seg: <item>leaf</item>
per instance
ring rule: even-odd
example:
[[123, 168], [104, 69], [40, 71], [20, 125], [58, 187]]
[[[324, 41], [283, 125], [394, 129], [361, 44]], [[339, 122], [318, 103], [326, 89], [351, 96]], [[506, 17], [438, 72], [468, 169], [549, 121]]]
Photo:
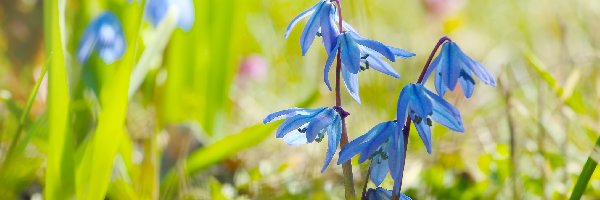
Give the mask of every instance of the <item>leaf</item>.
[[44, 3], [44, 41], [46, 50], [45, 55], [52, 57], [48, 67], [48, 102], [47, 107], [48, 111], [49, 133], [49, 143], [46, 168], [45, 186], [44, 193], [46, 199], [71, 199], [74, 192], [74, 166], [71, 154], [73, 150], [72, 141], [72, 135], [67, 131], [69, 116], [69, 106], [70, 100], [65, 61], [65, 55], [63, 43], [62, 31], [65, 25], [62, 16], [65, 16], [58, 10], [64, 10], [64, 1], [48, 1]]
[[582, 196], [585, 191], [585, 190], [598, 163], [598, 157], [600, 157], [600, 137], [596, 140], [596, 144], [593, 151], [589, 157], [588, 158], [582, 170], [570, 197], [570, 200], [576, 200], [581, 199]]

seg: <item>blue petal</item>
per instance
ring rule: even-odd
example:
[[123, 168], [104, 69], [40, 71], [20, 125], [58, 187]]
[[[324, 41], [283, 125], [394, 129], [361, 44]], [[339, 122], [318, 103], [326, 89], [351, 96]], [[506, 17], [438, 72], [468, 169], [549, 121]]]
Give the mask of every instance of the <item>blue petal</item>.
[[325, 4], [325, 1], [321, 1], [316, 7], [314, 13], [315, 11], [315, 14], [311, 16], [311, 17], [305, 26], [305, 27], [302, 33], [300, 41], [302, 50], [302, 55], [304, 56], [310, 47], [314, 40], [319, 29], [320, 23], [320, 19], [321, 19], [319, 15], [322, 11]]
[[400, 78], [400, 76], [388, 63], [381, 60], [380, 58], [372, 56], [368, 56], [363, 62], [368, 62], [370, 67], [385, 74], [389, 75], [396, 78]]
[[358, 75], [356, 74], [351, 73], [346, 69], [346, 65], [342, 64], [342, 74], [344, 82], [348, 91], [349, 92], [351, 97], [359, 104], [361, 103], [360, 97], [359, 94]]
[[447, 127], [448, 128], [455, 131], [462, 132], [464, 131], [464, 127], [459, 111], [453, 106], [445, 100], [439, 96], [428, 90], [425, 90], [429, 98], [431, 98], [433, 106], [433, 113], [431, 116], [432, 120]]
[[465, 64], [466, 68], [467, 68], [471, 71], [484, 83], [495, 87], [496, 83], [495, 79], [487, 69], [486, 69], [478, 62], [468, 56], [462, 51], [458, 45], [454, 44], [457, 52], [460, 56], [461, 61]]
[[157, 26], [164, 17], [168, 11], [169, 3], [167, 0], [148, 0], [145, 7], [145, 15], [149, 20], [155, 28]]
[[338, 146], [339, 146], [341, 136], [342, 128], [341, 119], [338, 114], [338, 116], [334, 121], [334, 122], [330, 127], [329, 126], [327, 131], [328, 137], [328, 148], [326, 154], [326, 159], [322, 168], [321, 171], [322, 173], [326, 169], [333, 157], [334, 156]]
[[306, 138], [306, 134], [304, 133], [302, 133], [297, 130], [296, 130], [286, 134], [283, 138], [283, 139], [288, 145], [295, 146], [306, 144], [308, 143], [307, 139]]
[[468, 73], [463, 70], [461, 73], [461, 77], [459, 79], [459, 83], [466, 98], [470, 98], [472, 96], [475, 84], [474, 80]]
[[313, 112], [315, 111], [311, 109], [297, 108], [290, 108], [292, 109], [288, 109], [275, 112], [268, 115], [263, 121], [264, 124], [268, 123], [272, 121], [276, 121], [288, 118], [295, 115], [308, 115]]
[[339, 46], [340, 42], [340, 36], [338, 36], [336, 40], [336, 44], [329, 53], [328, 56], [324, 69], [324, 81], [330, 92], [332, 89], [332, 88], [329, 81], [329, 76], [328, 74], [330, 70], [332, 64], [335, 59], [336, 55], [336, 52]]
[[395, 56], [391, 50], [385, 45], [377, 41], [372, 40], [361, 37], [357, 34], [352, 32], [349, 32], [352, 39], [357, 43], [367, 48], [369, 48], [379, 53], [388, 59], [393, 62], [395, 62]]
[[431, 135], [430, 126], [426, 124], [425, 119], [424, 119], [419, 123], [415, 123], [415, 126], [420, 137], [426, 147], [428, 153], [431, 154], [432, 148], [432, 144]]
[[390, 200], [392, 196], [392, 191], [379, 187], [375, 189], [370, 188], [367, 192], [366, 197], [367, 200]]
[[372, 182], [377, 186], [379, 186], [384, 180], [389, 170], [388, 160], [381, 157], [381, 155], [378, 155], [374, 157], [373, 158], [370, 165], [370, 177]]
[[412, 91], [412, 87], [409, 86], [411, 85], [406, 85], [402, 90], [399, 96], [397, 103], [397, 115], [396, 119], [398, 124], [397, 129], [401, 129], [402, 125], [403, 124], [404, 124], [407, 118], [408, 105], [410, 100], [410, 96], [413, 92]]
[[436, 77], [434, 83], [435, 83], [435, 87], [438, 94], [442, 97], [444, 96], [447, 89], [447, 88], [444, 84], [443, 80], [442, 79], [442, 71], [441, 73], [442, 67], [439, 67], [436, 73], [435, 74]]
[[388, 149], [387, 149], [389, 161], [388, 163], [389, 165], [390, 173], [395, 182], [399, 182], [402, 178], [403, 174], [402, 173], [404, 169], [404, 159], [405, 155], [404, 153], [405, 147], [404, 142], [405, 138], [402, 132], [396, 132], [394, 137], [390, 137], [392, 139], [388, 145]]
[[311, 118], [312, 118], [311, 115], [296, 115], [284, 121], [278, 128], [276, 132], [276, 136], [277, 138], [281, 138], [285, 136], [287, 134], [298, 129], [299, 128], [310, 122]]
[[359, 162], [361, 163], [365, 161], [370, 158], [372, 154], [376, 152], [382, 145], [387, 140], [395, 133], [396, 129], [396, 123], [392, 121], [388, 121], [390, 122], [385, 122], [381, 123], [374, 128], [372, 129], [379, 128], [375, 132], [373, 139], [369, 142], [367, 147], [362, 150]]
[[335, 110], [330, 108], [326, 108], [314, 116], [307, 127], [306, 133], [306, 137], [308, 142], [313, 142], [317, 136], [319, 132], [325, 128], [331, 125], [334, 121], [339, 115], [338, 114]]
[[171, 0], [171, 2], [172, 6], [176, 6], [177, 8], [178, 13], [177, 18], [177, 23], [180, 28], [185, 31], [189, 31], [192, 27], [194, 23], [195, 14], [194, 7], [192, 0]]
[[352, 73], [352, 74], [356, 74], [359, 72], [360, 68], [360, 60], [361, 53], [360, 49], [358, 45], [347, 33], [340, 34], [341, 38], [337, 39], [342, 41], [340, 41], [341, 50], [340, 54], [342, 62], [347, 68], [346, 70]]
[[419, 117], [424, 118], [432, 113], [432, 104], [430, 100], [425, 94], [423, 90], [427, 90], [420, 84], [411, 84], [412, 88], [413, 86], [412, 92], [409, 104], [410, 107]]
[[[352, 26], [344, 21], [342, 23], [343, 28], [344, 28], [349, 31], [353, 32], [357, 32]], [[339, 19], [338, 21], [336, 17], [336, 23], [339, 23]]]
[[326, 52], [331, 52], [333, 48], [336, 44], [337, 42], [336, 38], [339, 33], [336, 27], [335, 26], [335, 22], [333, 21], [334, 15], [333, 16], [334, 11], [334, 7], [333, 4], [327, 1], [327, 2], [324, 6], [323, 10], [320, 14], [321, 16], [320, 23], [322, 39], [326, 50]]
[[85, 63], [93, 51], [96, 50], [99, 56], [105, 63], [110, 64], [122, 57], [126, 49], [126, 42], [121, 24], [118, 18], [112, 12], [104, 12], [90, 23], [86, 28], [78, 46], [77, 55], [78, 61], [81, 63]]
[[368, 145], [367, 141], [371, 140], [374, 134], [373, 135], [370, 131], [365, 134], [353, 140], [349, 143], [344, 146], [339, 153], [339, 158], [337, 163], [338, 165], [343, 163], [349, 160], [354, 156], [360, 152]]
[[387, 46], [387, 47], [395, 56], [403, 58], [407, 58], [415, 56], [416, 54], [405, 50], [403, 49], [398, 48], [390, 46]]
[[446, 53], [446, 63], [443, 65], [442, 74], [443, 81], [447, 88], [453, 91], [455, 87], [460, 76], [460, 72], [462, 68], [461, 64], [462, 60], [458, 47], [454, 44], [456, 43], [450, 41], [446, 43], [442, 49], [442, 53]]
[[299, 21], [314, 13], [316, 7], [323, 3], [324, 2], [321, 2], [304, 11], [294, 18], [287, 27], [286, 32], [284, 36], [284, 38], [288, 38], [289, 35], [291, 31]]

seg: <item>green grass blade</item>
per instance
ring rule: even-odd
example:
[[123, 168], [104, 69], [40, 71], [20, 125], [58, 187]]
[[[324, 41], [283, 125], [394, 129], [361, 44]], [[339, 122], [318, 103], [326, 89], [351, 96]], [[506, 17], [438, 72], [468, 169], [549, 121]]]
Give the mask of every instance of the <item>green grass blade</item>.
[[594, 158], [594, 156], [598, 157], [600, 155], [597, 149], [600, 149], [600, 137], [596, 140], [596, 144], [592, 153], [588, 158], [583, 168], [574, 188], [570, 198], [572, 200], [576, 200], [581, 199], [582, 196], [585, 191], [586, 188], [597, 165], [598, 164], [596, 159], [598, 159], [599, 158]]
[[74, 178], [72, 157], [69, 155], [72, 151], [73, 145], [69, 142], [70, 138], [67, 128], [69, 117], [69, 104], [70, 100], [65, 61], [65, 54], [63, 50], [63, 38], [61, 34], [62, 21], [59, 5], [65, 5], [57, 0], [44, 1], [44, 41], [47, 55], [53, 56], [48, 67], [48, 79], [49, 89], [47, 106], [49, 123], [49, 145], [47, 158], [45, 185], [44, 193], [46, 198], [50, 200], [57, 199], [67, 199], [71, 198], [74, 191]]
[[136, 3], [128, 4], [124, 10], [122, 18], [123, 26], [129, 46], [122, 60], [110, 66], [105, 66], [111, 75], [103, 78], [100, 98], [101, 110], [99, 114], [97, 129], [91, 136], [89, 145], [85, 149], [77, 170], [77, 186], [76, 199], [84, 199], [99, 200], [104, 199], [110, 182], [110, 177], [113, 166], [115, 156], [119, 148], [121, 138], [123, 134], [128, 102], [128, 96], [129, 84], [132, 68], [135, 63], [135, 58], [139, 35], [140, 25], [142, 18], [141, 7]]

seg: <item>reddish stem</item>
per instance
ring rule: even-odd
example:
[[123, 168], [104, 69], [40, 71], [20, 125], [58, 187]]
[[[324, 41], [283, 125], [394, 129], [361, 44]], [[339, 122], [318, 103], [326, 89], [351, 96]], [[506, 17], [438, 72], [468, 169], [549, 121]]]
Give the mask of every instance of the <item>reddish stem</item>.
[[[353, 179], [353, 175], [351, 161], [348, 161], [342, 164], [344, 179], [345, 191], [345, 195], [346, 199], [355, 199], [355, 195]], [[336, 77], [335, 89], [336, 101], [336, 107], [341, 107], [342, 102], [341, 98], [340, 85], [341, 67], [340, 48], [338, 48], [337, 54]], [[341, 112], [342, 109], [337, 109], [338, 113], [342, 116], [342, 133], [340, 143], [340, 150], [349, 142], [347, 131], [345, 119], [347, 115], [344, 116], [344, 113]], [[339, 22], [338, 24], [339, 32], [342, 33], [343, 31], [343, 25], [342, 10], [341, 3], [337, 0], [333, 0], [335, 3], [338, 10], [338, 18]]]

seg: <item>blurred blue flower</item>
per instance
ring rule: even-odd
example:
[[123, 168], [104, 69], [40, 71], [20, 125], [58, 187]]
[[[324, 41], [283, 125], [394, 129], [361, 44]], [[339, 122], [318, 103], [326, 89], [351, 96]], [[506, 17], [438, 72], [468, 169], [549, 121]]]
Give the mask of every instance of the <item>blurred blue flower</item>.
[[94, 51], [97, 51], [98, 55], [105, 63], [110, 64], [122, 57], [126, 49], [126, 40], [124, 37], [123, 29], [118, 17], [111, 12], [103, 12], [90, 23], [86, 28], [79, 42], [77, 50], [77, 59], [79, 63], [85, 63]]
[[[377, 187], [376, 189], [370, 188], [368, 190], [365, 195], [367, 200], [390, 200], [392, 196], [392, 191], [390, 190], [384, 189], [386, 188]], [[402, 193], [401, 193], [400, 200], [412, 200], [411, 198]]]
[[360, 101], [357, 75], [359, 71], [371, 68], [399, 79], [400, 76], [391, 66], [388, 62], [383, 61], [381, 57], [384, 57], [395, 63], [396, 57], [407, 58], [414, 56], [415, 54], [405, 50], [385, 45], [379, 42], [362, 37], [354, 31], [347, 31], [337, 36], [334, 48], [332, 48], [325, 65], [324, 72], [324, 81], [329, 89], [331, 91], [331, 87], [328, 76], [331, 66], [336, 56], [337, 49], [340, 48], [340, 56], [342, 64], [342, 73], [345, 84], [351, 96], [360, 104]]
[[148, 0], [145, 10], [146, 16], [155, 27], [160, 23], [167, 13], [169, 9], [176, 9], [177, 17], [177, 24], [181, 29], [185, 31], [189, 31], [192, 27], [194, 22], [194, 18], [195, 14], [193, 2], [192, 0]]
[[[389, 121], [378, 124], [365, 134], [357, 138], [346, 145], [342, 149], [339, 154], [338, 165], [347, 161], [359, 153], [360, 153], [359, 163], [362, 163], [368, 159], [371, 159], [371, 165], [370, 167], [371, 173], [370, 177], [372, 182], [377, 186], [381, 184], [389, 171], [395, 172], [392, 177], [402, 176], [396, 173], [401, 172], [402, 165], [389, 165], [390, 162], [397, 163], [403, 160], [404, 138], [402, 134], [397, 134], [397, 121]], [[399, 156], [392, 157], [389, 155], [397, 155]], [[399, 148], [392, 148], [395, 146]], [[389, 162], [388, 159], [392, 159]]]
[[[430, 126], [432, 126], [432, 120], [443, 125], [452, 130], [459, 132], [463, 132], [464, 128], [460, 114], [456, 108], [436, 94], [430, 91], [420, 84], [409, 84], [403, 88], [400, 94], [397, 105], [397, 121], [403, 123], [407, 120], [407, 114], [414, 123], [418, 133], [426, 147], [428, 153], [431, 153], [431, 135]], [[398, 131], [401, 132], [402, 126], [398, 126]]]
[[313, 142], [314, 141], [321, 142], [326, 133], [328, 137], [328, 148], [326, 154], [326, 159], [321, 171], [323, 172], [327, 167], [334, 155], [340, 142], [342, 126], [341, 121], [341, 117], [335, 109], [327, 107], [320, 108], [314, 109], [295, 108], [279, 111], [268, 115], [263, 121], [264, 124], [274, 121], [286, 119], [278, 128], [276, 134], [276, 138], [283, 138], [285, 142], [291, 145], [299, 145]]
[[299, 21], [311, 15], [312, 15], [305, 26], [301, 36], [300, 43], [302, 51], [302, 55], [305, 55], [312, 44], [315, 37], [319, 35], [322, 36], [324, 45], [327, 52], [330, 52], [335, 44], [335, 37], [339, 34], [339, 30], [336, 27], [336, 8], [334, 4], [328, 0], [319, 0], [319, 3], [301, 13], [292, 20], [288, 26], [284, 37], [287, 38], [292, 30]]
[[439, 54], [431, 64], [426, 73], [424, 83], [431, 73], [436, 70], [435, 77], [436, 75], [435, 84], [437, 93], [443, 97], [447, 89], [453, 91], [458, 81], [466, 98], [470, 98], [472, 95], [475, 83], [473, 75], [477, 76], [482, 81], [486, 84], [493, 86], [496, 86], [495, 78], [478, 62], [474, 60], [465, 54], [463, 52], [457, 44], [449, 40], [448, 42], [444, 43]]

